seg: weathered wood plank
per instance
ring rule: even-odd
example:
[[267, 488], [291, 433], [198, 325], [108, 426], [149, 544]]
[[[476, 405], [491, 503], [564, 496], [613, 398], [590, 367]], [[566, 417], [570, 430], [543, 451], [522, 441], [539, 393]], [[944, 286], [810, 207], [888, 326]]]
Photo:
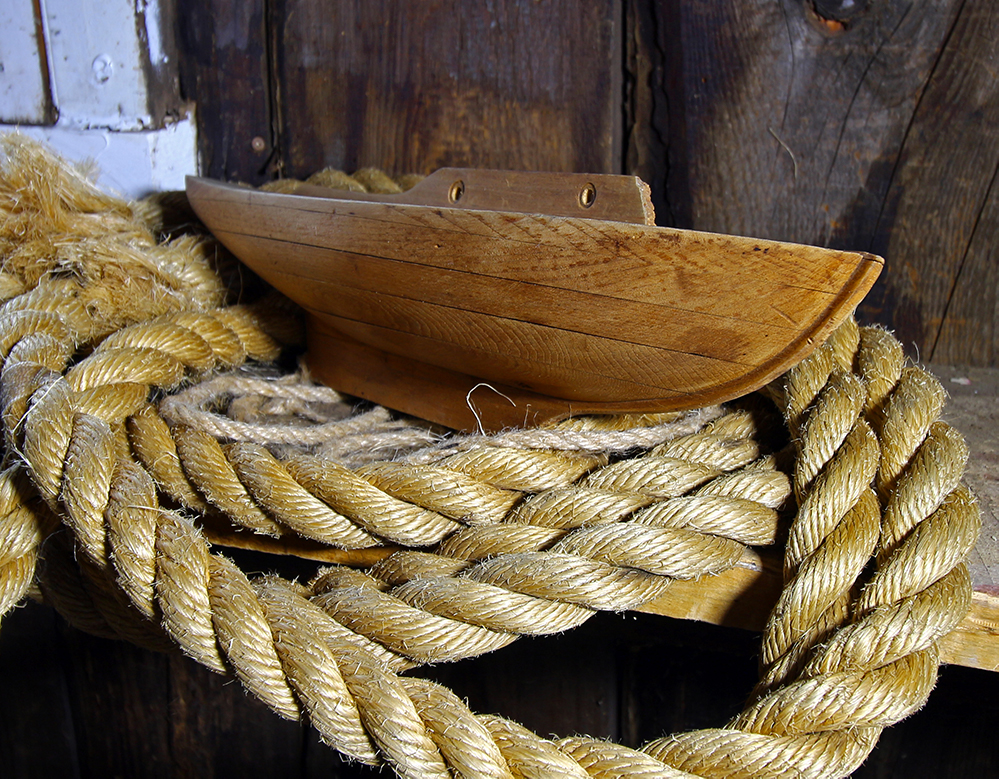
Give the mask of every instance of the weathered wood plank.
[[624, 47], [625, 169], [640, 177], [651, 187], [651, 198], [659, 225], [689, 226], [688, 192], [685, 127], [679, 118], [682, 114], [680, 105], [672, 102], [682, 96], [683, 62], [682, 33], [677, 0], [653, 2], [646, 0], [627, 0], [624, 6]]
[[482, 4], [445, 0], [429, 3], [407, 3], [396, 0], [280, 0], [274, 6], [281, 23], [276, 32], [280, 86], [282, 152], [286, 173], [301, 177], [328, 165], [351, 170], [371, 164], [396, 173], [427, 172], [446, 165], [508, 169], [601, 172], [618, 172], [620, 165], [620, 49], [619, 4], [612, 2], [529, 3], [513, 0]]
[[[68, 707], [72, 720], [81, 777], [94, 775], [168, 777], [173, 776], [170, 737], [171, 726], [168, 708], [170, 695], [166, 656], [142, 650], [127, 643], [95, 638], [63, 626], [61, 653], [65, 667]], [[141, 753], [135, 749], [134, 734], [141, 734], [143, 746]]]
[[55, 108], [53, 104], [40, 7], [34, 2], [7, 2], [0, 11], [0, 49], [3, 59], [0, 71], [0, 124], [52, 124], [55, 120]]
[[999, 305], [996, 300], [999, 289], [999, 268], [996, 261], [996, 238], [999, 234], [999, 188], [995, 175], [985, 197], [967, 246], [965, 256], [953, 271], [953, 293], [945, 302], [935, 342], [927, 356], [939, 362], [994, 366], [999, 364]]
[[666, 3], [656, 10], [654, 22], [669, 33], [660, 46], [680, 49], [678, 68], [664, 83], [665, 94], [651, 96], [666, 101], [669, 107], [668, 141], [683, 144], [667, 173], [687, 188], [669, 187], [669, 199], [681, 225], [812, 243], [866, 247], [882, 209], [891, 174], [920, 95], [951, 22], [955, 1], [918, 5], [897, 0], [868, 4], [868, 11], [836, 34], [817, 22], [811, 3], [726, 1], [717, 3]]
[[123, 0], [88, 2], [77, 0], [47, 0], [43, 3], [22, 3], [41, 9], [45, 35], [42, 58], [48, 61], [43, 73], [51, 86], [55, 115], [61, 128], [88, 129], [108, 128], [112, 131], [136, 131], [163, 127], [178, 117], [181, 107], [177, 89], [177, 53], [173, 46], [174, 0], [146, 4]]
[[876, 235], [876, 245], [895, 266], [862, 310], [895, 327], [903, 343], [915, 343], [924, 359], [951, 364], [996, 365], [996, 251], [999, 246], [999, 188], [995, 187], [999, 168], [999, 4], [990, 2], [962, 4], [961, 12], [951, 30], [926, 87], [903, 144], [900, 160]]
[[169, 684], [170, 761], [173, 776], [196, 776], [205, 779], [224, 779], [235, 776], [287, 776], [291, 774], [290, 767], [301, 762], [306, 725], [281, 719], [263, 704], [244, 692], [234, 679], [221, 677], [178, 654], [170, 657], [167, 676]]
[[782, 2], [632, 3], [629, 15], [630, 65], [634, 79], [633, 118], [627, 155], [629, 172], [649, 177], [658, 212], [681, 226], [872, 251], [886, 257], [886, 272], [861, 308], [862, 318], [889, 324], [912, 351], [938, 362], [995, 363], [995, 267], [996, 173], [999, 162], [999, 84], [995, 77], [999, 10], [994, 3], [965, 3], [949, 0], [920, 4], [895, 0], [861, 5], [844, 23], [817, 15], [816, 7], [835, 17], [839, 3]]
[[196, 102], [199, 150], [203, 174], [213, 178], [259, 184], [273, 177], [273, 172], [268, 166], [273, 148], [270, 105], [269, 66], [267, 51], [266, 0], [209, 0], [178, 0], [178, 46], [181, 51], [181, 83], [184, 96]]
[[4, 618], [0, 632], [0, 761], [5, 775], [20, 777], [32, 776], [78, 778], [81, 770], [76, 733], [70, 708], [71, 704], [66, 672], [66, 648], [61, 637], [61, 620], [51, 608], [30, 602]]

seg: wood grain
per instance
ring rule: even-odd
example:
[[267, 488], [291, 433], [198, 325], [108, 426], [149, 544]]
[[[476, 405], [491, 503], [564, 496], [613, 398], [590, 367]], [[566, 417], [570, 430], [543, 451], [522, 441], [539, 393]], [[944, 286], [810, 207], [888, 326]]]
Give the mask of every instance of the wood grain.
[[275, 171], [271, 165], [273, 149], [270, 68], [267, 34], [267, 3], [263, 0], [177, 0], [178, 35], [181, 52], [181, 86], [185, 98], [195, 101], [201, 171], [214, 178], [258, 184], [273, 178]]
[[[200, 218], [226, 246], [258, 274], [307, 310], [311, 318], [369, 347], [469, 376], [463, 391], [429, 384], [431, 421], [455, 426], [455, 413], [468, 420], [467, 393], [480, 382], [493, 382], [572, 403], [554, 414], [688, 409], [737, 397], [762, 386], [808, 354], [855, 307], [880, 270], [881, 260], [871, 255], [589, 218], [550, 216], [540, 198], [531, 204], [536, 214], [440, 207], [262, 192], [191, 177], [187, 194]], [[411, 408], [404, 370], [392, 382], [375, 384], [368, 374], [334, 386], [407, 413], [427, 413], [427, 404]], [[335, 359], [336, 349], [313, 334], [310, 343]], [[313, 351], [310, 362], [319, 378], [333, 380]], [[513, 397], [514, 414], [520, 420], [524, 403]], [[346, 362], [336, 370], [340, 375], [353, 368]]]
[[410, 3], [399, 0], [275, 0], [278, 87], [282, 106], [280, 127], [284, 166], [289, 175], [304, 176], [328, 165], [350, 170], [373, 164], [395, 173], [426, 173], [447, 165], [501, 169], [597, 172], [620, 171], [620, 12], [618, 2], [575, 0], [547, 3], [500, 0], [486, 4], [444, 0]]
[[386, 194], [333, 189], [307, 184], [296, 186], [295, 194], [336, 199], [381, 202], [446, 208], [456, 206], [466, 210], [499, 211], [521, 213], [543, 213], [553, 216], [577, 217], [651, 225], [656, 224], [647, 184], [638, 177], [587, 173], [544, 173], [451, 167], [438, 169], [403, 192]]
[[652, 19], [661, 31], [659, 46], [680, 48], [679, 60], [663, 85], [666, 94], [648, 96], [666, 101], [669, 107], [668, 139], [682, 144], [669, 168], [668, 200], [681, 226], [821, 244], [867, 248], [885, 200], [885, 195], [905, 134], [952, 17], [954, 3], [914, 4], [892, 0], [869, 4], [869, 12], [840, 34], [832, 36], [816, 23], [809, 3], [724, 1], [716, 3], [664, 3]]
[[[625, 169], [648, 178], [661, 224], [725, 230], [888, 252], [884, 283], [861, 312], [896, 327], [905, 341], [940, 360], [996, 364], [996, 224], [995, 149], [995, 2], [879, 0], [840, 30], [811, 16], [814, 7], [837, 8], [837, 2], [627, 0], [627, 27], [617, 27], [618, 3], [504, 1], [491, 4], [342, 0], [179, 0], [184, 96], [196, 101], [204, 174], [254, 183], [276, 176], [283, 151], [290, 175], [306, 175], [327, 164], [352, 169], [369, 163], [408, 173], [456, 163], [508, 168], [620, 172], [622, 136], [628, 138]], [[235, 684], [184, 661], [73, 633], [45, 608], [32, 603], [6, 618], [0, 632], [0, 764], [10, 776], [217, 776], [384, 777], [384, 772], [342, 762], [309, 731], [266, 712]], [[745, 631], [645, 614], [603, 615], [565, 636], [525, 641], [499, 653], [438, 669], [477, 710], [508, 713], [544, 733], [594, 732], [635, 746], [664, 733], [721, 724], [738, 711], [756, 678], [757, 635]], [[882, 734], [878, 747], [855, 778], [999, 776], [999, 674], [946, 666], [926, 708]], [[996, 404], [975, 372], [953, 372], [949, 390], [980, 393], [948, 406], [976, 409], [970, 417], [951, 416], [961, 431], [991, 435], [991, 449], [973, 442], [972, 475], [983, 508], [997, 514]], [[971, 563], [976, 582], [999, 571], [999, 554], [987, 529]], [[265, 571], [287, 561], [273, 556], [251, 568]]]
[[681, 226], [872, 251], [886, 257], [886, 271], [860, 310], [865, 321], [879, 321], [895, 329], [911, 352], [939, 361], [995, 364], [995, 229], [995, 177], [999, 155], [999, 89], [995, 75], [997, 9], [994, 3], [969, 3], [952, 0], [928, 3], [893, 0], [855, 5], [864, 9], [841, 22], [815, 13], [843, 7], [841, 3], [733, 2], [630, 4], [627, 16], [634, 90], [629, 171], [648, 177], [666, 170], [665, 183], [653, 184], [653, 201], [661, 217]]
[[915, 343], [924, 359], [955, 364], [996, 365], [996, 250], [999, 245], [999, 188], [995, 187], [999, 166], [999, 5], [988, 3], [962, 3], [909, 126], [876, 235], [877, 247], [893, 259], [895, 271], [866, 303], [865, 310], [898, 328], [901, 340]]
[[995, 175], [985, 193], [963, 256], [952, 266], [952, 295], [941, 300], [943, 307], [938, 316], [939, 321], [932, 346], [927, 355], [938, 362], [954, 364], [964, 363], [979, 366], [994, 366], [999, 364], [999, 302], [996, 295], [999, 290], [999, 265], [997, 265], [996, 238], [999, 234], [999, 190]]

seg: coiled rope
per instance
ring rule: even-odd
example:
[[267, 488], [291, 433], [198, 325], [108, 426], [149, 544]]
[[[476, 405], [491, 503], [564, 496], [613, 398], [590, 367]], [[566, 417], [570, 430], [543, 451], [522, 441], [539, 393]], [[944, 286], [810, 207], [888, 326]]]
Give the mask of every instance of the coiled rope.
[[[901, 347], [887, 332], [846, 323], [819, 349], [769, 389], [793, 445], [793, 467], [785, 474], [779, 452], [761, 451], [767, 417], [742, 409], [707, 409], [692, 415], [577, 419], [547, 430], [455, 439], [377, 408], [354, 414], [338, 395], [298, 378], [267, 379], [247, 367], [273, 361], [297, 333], [289, 307], [268, 296], [248, 305], [224, 305], [242, 286], [213, 242], [193, 229], [161, 241], [183, 204], [166, 198], [130, 206], [98, 192], [79, 174], [23, 140], [7, 137], [0, 177], [0, 298], [0, 411], [7, 466], [0, 476], [0, 614], [35, 590], [81, 629], [159, 649], [176, 647], [213, 670], [233, 675], [282, 717], [306, 717], [328, 743], [358, 761], [387, 764], [404, 777], [827, 777], [848, 775], [873, 749], [881, 730], [921, 707], [936, 680], [938, 640], [958, 624], [970, 606], [970, 581], [964, 561], [979, 533], [978, 507], [961, 480], [968, 452], [960, 436], [938, 419], [945, 395], [933, 376], [904, 362]], [[548, 741], [499, 716], [476, 714], [443, 686], [400, 672], [428, 662], [461, 659], [504, 646], [522, 635], [549, 634], [579, 625], [598, 609], [634, 609], [668, 592], [670, 581], [716, 573], [737, 563], [746, 546], [774, 543], [785, 506], [795, 508], [785, 550], [785, 586], [763, 636], [761, 679], [743, 713], [723, 727], [668, 736], [636, 749], [581, 737]], [[306, 586], [272, 576], [251, 579], [210, 545], [199, 523], [215, 518], [263, 540], [305, 536], [321, 548], [370, 549], [379, 560], [366, 569], [323, 567]], [[398, 187], [381, 173], [360, 175], [368, 190]], [[317, 183], [360, 186], [357, 180], [324, 171]]]

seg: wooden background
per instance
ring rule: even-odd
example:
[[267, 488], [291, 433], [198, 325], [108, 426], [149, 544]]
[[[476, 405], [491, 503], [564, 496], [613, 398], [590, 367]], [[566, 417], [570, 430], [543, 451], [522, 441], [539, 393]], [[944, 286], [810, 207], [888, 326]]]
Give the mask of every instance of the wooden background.
[[[441, 165], [636, 173], [651, 183], [660, 223], [873, 251], [887, 257], [887, 270], [859, 313], [893, 328], [914, 355], [939, 362], [995, 365], [999, 141], [999, 4], [993, 0], [659, 0], [488, 0], [176, 0], [184, 96], [196, 102], [204, 173], [213, 177], [257, 183], [280, 176], [303, 176], [323, 167], [379, 166], [395, 173], [428, 172]], [[180, 657], [167, 657], [80, 635], [40, 606], [29, 606], [5, 620], [0, 637], [0, 763], [11, 776], [376, 776], [376, 771], [344, 765], [299, 725], [280, 721], [227, 681]], [[504, 713], [545, 734], [589, 733], [636, 744], [665, 732], [723, 723], [755, 682], [756, 635], [644, 615], [602, 615], [563, 638], [525, 641], [492, 656], [432, 670], [478, 710]], [[999, 675], [948, 667], [926, 710], [888, 732], [860, 776], [999, 776], [999, 748], [990, 727], [999, 712]]]
[[350, 170], [373, 164], [395, 173], [428, 172], [445, 165], [639, 174], [653, 186], [660, 224], [871, 251], [886, 257], [889, 266], [860, 315], [892, 327], [913, 353], [928, 361], [996, 365], [996, 246], [999, 211], [999, 5], [993, 0], [830, 0], [590, 1], [332, 0], [180, 0], [183, 83], [196, 104], [205, 174], [257, 183], [280, 175], [303, 176], [328, 165]]

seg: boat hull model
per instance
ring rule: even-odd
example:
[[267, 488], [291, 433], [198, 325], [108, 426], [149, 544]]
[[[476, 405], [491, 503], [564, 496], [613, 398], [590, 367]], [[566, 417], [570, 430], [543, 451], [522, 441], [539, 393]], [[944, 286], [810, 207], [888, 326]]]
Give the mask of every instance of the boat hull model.
[[580, 414], [682, 410], [728, 400], [758, 389], [807, 355], [852, 312], [877, 277], [884, 261], [874, 255], [653, 226], [647, 187], [635, 177], [515, 173], [443, 169], [400, 195], [369, 195], [303, 186], [292, 194], [273, 193], [189, 177], [187, 192], [196, 213], [224, 245], [261, 277], [302, 306], [308, 314], [308, 363], [314, 375], [336, 389], [456, 428], [496, 430]]

